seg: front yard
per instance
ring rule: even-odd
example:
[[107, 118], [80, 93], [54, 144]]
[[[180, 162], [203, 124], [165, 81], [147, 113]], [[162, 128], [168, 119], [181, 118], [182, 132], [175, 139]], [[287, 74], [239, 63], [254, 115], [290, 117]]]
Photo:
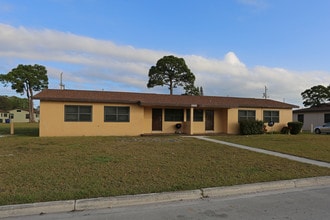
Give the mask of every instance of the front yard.
[[215, 137], [216, 139], [249, 146], [293, 155], [307, 158], [326, 162], [330, 163], [330, 135], [303, 134], [294, 135], [272, 134], [265, 134], [263, 135], [252, 135], [248, 136], [238, 135], [229, 135], [219, 136]]
[[[62, 137], [40, 138], [36, 136], [38, 130], [30, 124], [27, 128], [21, 125], [21, 129], [17, 135], [0, 137], [0, 205], [46, 201], [75, 199], [169, 191], [186, 190], [217, 186], [224, 186], [248, 183], [330, 175], [330, 169], [319, 167], [261, 154], [233, 148], [218, 144], [181, 136], [119, 137]], [[260, 135], [252, 138], [262, 138], [266, 136], [275, 140], [279, 145], [286, 144], [288, 141], [280, 136]], [[5, 134], [9, 125], [0, 125], [0, 135]], [[314, 150], [320, 154], [329, 154], [329, 151], [320, 151]], [[313, 146], [322, 148], [322, 145], [314, 144]], [[227, 138], [238, 138], [239, 136], [230, 136]], [[305, 145], [304, 141], [299, 144]], [[218, 137], [223, 140], [223, 136]]]

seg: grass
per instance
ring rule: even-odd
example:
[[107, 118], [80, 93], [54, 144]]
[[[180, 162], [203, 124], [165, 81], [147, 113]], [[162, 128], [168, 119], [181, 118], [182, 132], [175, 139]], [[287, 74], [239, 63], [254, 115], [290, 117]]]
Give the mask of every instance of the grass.
[[241, 135], [232, 135], [218, 136], [214, 138], [224, 141], [255, 147], [264, 149], [298, 156], [330, 163], [330, 135], [321, 135], [302, 133], [303, 134], [293, 135], [274, 134], [256, 135], [245, 136]]
[[[24, 136], [38, 136], [39, 134], [39, 124], [37, 123], [14, 123], [14, 133], [15, 135]], [[6, 124], [0, 123], [0, 135], [9, 135], [10, 133], [10, 124]]]
[[[196, 189], [205, 187], [222, 186], [307, 177], [330, 175], [330, 169], [309, 165], [261, 154], [233, 148], [218, 144], [181, 136], [143, 137], [58, 137], [40, 138], [32, 135], [33, 132], [28, 132], [29, 136], [19, 135], [0, 137], [0, 205], [48, 201], [86, 198], [169, 191]], [[0, 135], [3, 130], [4, 125], [0, 125]], [[32, 126], [27, 130], [36, 128]]]

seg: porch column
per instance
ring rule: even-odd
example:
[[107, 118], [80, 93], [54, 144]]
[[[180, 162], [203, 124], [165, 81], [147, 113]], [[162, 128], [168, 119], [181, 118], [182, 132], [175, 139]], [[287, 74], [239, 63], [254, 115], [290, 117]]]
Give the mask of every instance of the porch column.
[[193, 115], [194, 111], [193, 111], [196, 106], [197, 108], [197, 104], [191, 104], [190, 109], [190, 135], [193, 135], [194, 133], [194, 128], [193, 130], [194, 126], [193, 119]]

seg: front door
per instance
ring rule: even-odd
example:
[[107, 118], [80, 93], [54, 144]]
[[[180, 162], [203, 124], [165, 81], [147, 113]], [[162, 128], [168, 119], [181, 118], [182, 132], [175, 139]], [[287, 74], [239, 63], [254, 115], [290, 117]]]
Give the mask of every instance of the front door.
[[206, 110], [205, 113], [206, 114], [205, 119], [206, 117], [205, 122], [205, 127], [206, 131], [213, 131], [214, 129], [214, 111], [212, 110]]
[[152, 109], [152, 131], [162, 131], [162, 109]]

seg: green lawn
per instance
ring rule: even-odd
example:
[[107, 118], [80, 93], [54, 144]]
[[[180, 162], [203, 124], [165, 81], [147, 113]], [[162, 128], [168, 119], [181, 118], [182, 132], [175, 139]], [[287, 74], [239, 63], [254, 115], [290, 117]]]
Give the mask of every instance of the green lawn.
[[[218, 144], [181, 136], [119, 137], [62, 137], [42, 138], [32, 135], [37, 133], [36, 125], [29, 125], [25, 128], [21, 127], [28, 135], [21, 133], [19, 135], [0, 137], [0, 205], [35, 202], [121, 195], [195, 189], [206, 187], [221, 186], [308, 177], [330, 175], [330, 169], [309, 165], [261, 154], [233, 148]], [[7, 129], [5, 125], [0, 125], [0, 133]]]
[[266, 134], [262, 135], [252, 135], [248, 136], [238, 135], [226, 135], [214, 137], [219, 140], [260, 148], [289, 154], [312, 159], [321, 161], [330, 162], [330, 135], [303, 134], [294, 135], [272, 134]]
[[[38, 136], [39, 134], [39, 124], [37, 123], [14, 123], [14, 134], [20, 136]], [[10, 124], [8, 124], [0, 123], [0, 135], [9, 135], [10, 133]]]

